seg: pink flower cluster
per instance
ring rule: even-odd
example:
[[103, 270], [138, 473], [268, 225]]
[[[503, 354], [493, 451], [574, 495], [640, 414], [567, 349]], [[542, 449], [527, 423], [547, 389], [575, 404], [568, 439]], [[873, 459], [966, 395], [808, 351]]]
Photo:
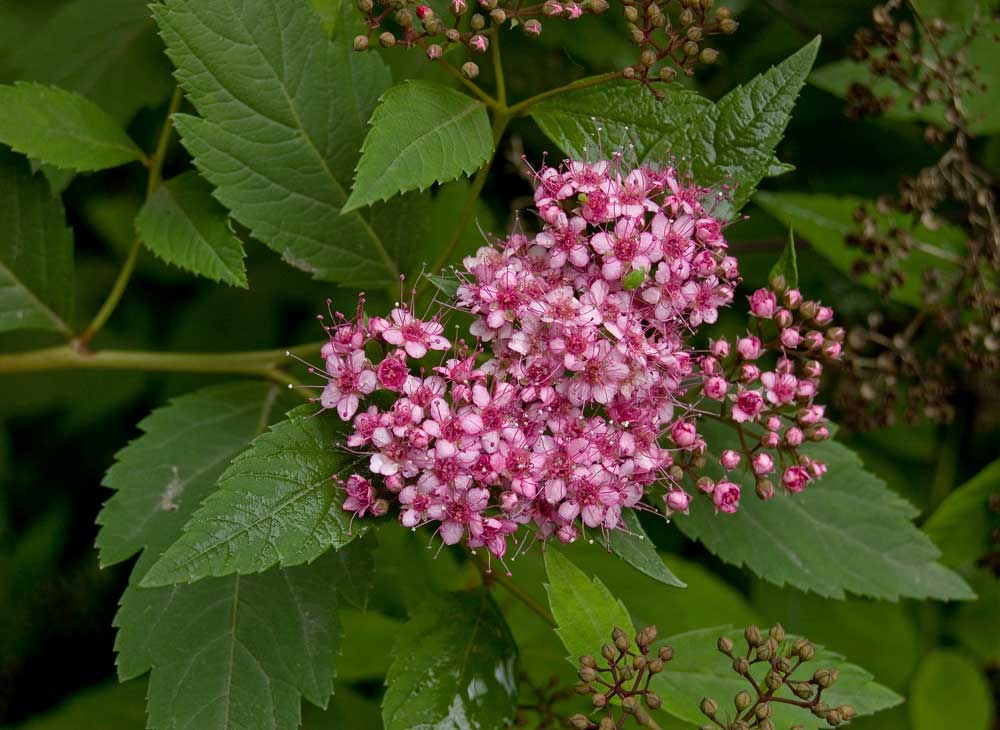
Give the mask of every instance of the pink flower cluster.
[[[354, 473], [347, 482], [344, 508], [360, 516], [385, 514], [394, 499], [405, 527], [434, 523], [443, 543], [483, 547], [502, 560], [511, 539], [523, 526], [540, 539], [573, 542], [586, 527], [607, 532], [622, 528], [623, 509], [650, 508], [660, 499], [665, 513], [686, 512], [695, 493], [707, 493], [717, 511], [736, 512], [741, 496], [738, 483], [705, 475], [709, 447], [699, 428], [702, 418], [725, 422], [739, 431], [740, 450], [724, 450], [717, 457], [722, 474], [745, 467], [756, 477], [757, 493], [764, 500], [775, 494], [771, 474], [790, 492], [799, 492], [826, 469], [797, 450], [805, 441], [827, 439], [823, 406], [814, 403], [823, 361], [839, 357], [843, 331], [830, 327], [832, 311], [791, 291], [760, 289], [750, 297], [751, 327], [743, 337], [710, 341], [707, 350], [693, 344], [702, 325], [715, 323], [719, 309], [732, 303], [739, 280], [737, 261], [728, 255], [721, 222], [712, 215], [713, 194], [683, 178], [671, 167], [622, 170], [619, 162], [571, 162], [537, 171], [536, 207], [544, 226], [533, 238], [518, 233], [465, 259], [454, 306], [474, 315], [475, 346], [447, 341], [437, 317], [422, 321], [400, 305], [386, 318], [358, 316], [329, 326], [330, 342], [322, 349], [328, 378], [320, 402], [354, 424], [346, 447], [367, 455], [370, 478]], [[415, 365], [431, 351], [446, 353], [429, 374]]]

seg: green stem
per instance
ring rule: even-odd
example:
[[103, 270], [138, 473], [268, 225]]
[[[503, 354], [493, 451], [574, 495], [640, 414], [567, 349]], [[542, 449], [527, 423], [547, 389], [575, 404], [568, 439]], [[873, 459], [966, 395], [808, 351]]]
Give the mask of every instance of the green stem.
[[459, 81], [490, 109], [496, 109], [499, 105], [498, 100], [491, 96], [480, 87], [462, 74], [460, 70], [456, 68], [450, 63], [442, 59], [438, 61], [447, 71]]
[[584, 78], [556, 88], [545, 91], [515, 104], [505, 110], [511, 116], [519, 116], [532, 106], [549, 98], [573, 91], [599, 85], [623, 76], [621, 71], [615, 71], [596, 76]]
[[500, 48], [500, 35], [497, 28], [493, 28], [491, 46], [492, 57], [497, 89], [497, 100], [499, 108], [506, 108], [507, 102], [506, 86], [505, 81], [502, 64]]
[[[106, 299], [91, 322], [79, 337], [78, 346], [85, 347], [105, 324], [113, 313], [125, 292], [135, 268], [141, 247], [141, 240], [136, 236], [113, 286]], [[178, 110], [183, 98], [183, 93], [179, 85], [174, 92], [153, 154], [150, 159], [146, 193], [147, 201], [156, 190], [162, 181], [162, 170], [173, 127], [172, 117]]]
[[514, 597], [539, 616], [552, 627], [556, 628], [557, 624], [551, 613], [540, 603], [504, 574], [500, 572], [489, 572], [484, 560], [480, 554], [476, 552], [476, 563], [481, 573], [484, 585], [489, 587], [494, 583], [501, 585]]

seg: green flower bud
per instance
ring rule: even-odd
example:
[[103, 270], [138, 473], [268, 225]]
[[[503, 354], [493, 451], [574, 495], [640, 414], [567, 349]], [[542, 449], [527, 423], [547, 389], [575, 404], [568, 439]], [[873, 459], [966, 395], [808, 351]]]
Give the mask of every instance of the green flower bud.
[[617, 654], [613, 646], [609, 644], [604, 644], [601, 651], [603, 658], [608, 661], [611, 662], [615, 661]]
[[599, 15], [608, 10], [610, 6], [607, 0], [590, 0], [589, 7], [592, 13]]
[[756, 706], [754, 712], [755, 716], [760, 720], [766, 719], [770, 717], [772, 713], [771, 705], [766, 702], [764, 702]]
[[717, 59], [719, 54], [717, 50], [712, 48], [705, 48], [700, 51], [699, 58], [700, 62], [706, 65], [712, 65]]
[[646, 279], [646, 271], [643, 269], [636, 269], [627, 273], [622, 279], [622, 288], [626, 291], [634, 290], [640, 287]]
[[837, 707], [836, 709], [843, 721], [848, 722], [857, 716], [855, 709], [851, 706], [846, 704]]
[[691, 57], [696, 56], [699, 52], [700, 48], [698, 43], [693, 41], [686, 41], [683, 45], [683, 49], [686, 56]]
[[702, 40], [703, 36], [702, 28], [693, 25], [688, 28], [686, 32], [686, 36], [688, 40], [696, 42]]
[[832, 709], [827, 715], [825, 719], [828, 724], [833, 727], [839, 726], [842, 722], [842, 718], [839, 712], [835, 709]]
[[665, 82], [670, 83], [675, 79], [676, 75], [676, 69], [670, 66], [665, 66], [660, 69], [660, 79]]
[[581, 680], [585, 682], [591, 682], [595, 681], [597, 677], [597, 673], [595, 669], [590, 667], [584, 667], [578, 671], [578, 675]]
[[634, 711], [634, 716], [637, 723], [641, 726], [646, 726], [650, 724], [651, 718], [647, 711], [642, 706], [637, 706]]
[[812, 707], [811, 711], [814, 716], [821, 718], [825, 718], [831, 709], [827, 703], [821, 701]]
[[629, 714], [633, 714], [635, 711], [638, 705], [636, 698], [633, 696], [629, 696], [622, 699], [622, 707], [624, 711]]
[[765, 677], [765, 685], [771, 690], [776, 690], [782, 686], [783, 682], [781, 677], [777, 674], [773, 672], [769, 672]]
[[640, 672], [646, 669], [648, 661], [646, 657], [642, 655], [638, 655], [633, 660], [632, 665], [635, 670]]
[[813, 696], [814, 692], [813, 686], [806, 682], [799, 682], [792, 685], [792, 690], [795, 695], [802, 699], [807, 700]]
[[357, 6], [360, 11], [365, 14], [371, 13], [374, 5], [373, 0], [357, 0]]
[[749, 663], [747, 659], [743, 657], [738, 657], [733, 660], [732, 666], [735, 672], [742, 676], [746, 676], [749, 671]]
[[780, 624], [777, 624], [769, 630], [769, 637], [775, 641], [779, 643], [785, 640], [785, 632], [783, 628]]
[[806, 642], [798, 651], [798, 654], [802, 661], [808, 661], [812, 659], [815, 655], [815, 649], [811, 643]]
[[639, 19], [639, 13], [638, 9], [633, 6], [625, 7], [623, 12], [626, 20], [631, 23], [636, 23]]
[[397, 12], [395, 16], [396, 23], [405, 28], [412, 26], [412, 14], [407, 9], [402, 9]]
[[503, 24], [506, 20], [506, 14], [504, 10], [499, 8], [496, 8], [491, 11], [490, 16], [491, 20], [496, 24]]

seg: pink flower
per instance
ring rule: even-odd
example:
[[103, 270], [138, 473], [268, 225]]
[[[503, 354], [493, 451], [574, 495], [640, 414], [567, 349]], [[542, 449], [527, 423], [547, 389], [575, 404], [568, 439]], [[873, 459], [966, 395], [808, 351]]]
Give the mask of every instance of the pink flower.
[[757, 391], [743, 390], [737, 396], [732, 409], [732, 418], [737, 423], [741, 423], [755, 420], [763, 407], [763, 399]]
[[755, 291], [749, 298], [751, 313], [758, 318], [767, 319], [771, 318], [774, 314], [777, 307], [777, 303], [775, 295], [771, 290], [761, 288]]
[[435, 321], [423, 322], [414, 318], [405, 308], [395, 308], [390, 313], [391, 325], [380, 333], [382, 337], [388, 343], [399, 346], [403, 346], [409, 356], [418, 359], [426, 355], [428, 350], [447, 350], [450, 346], [449, 341], [440, 335], [444, 328], [440, 323]]
[[801, 492], [811, 477], [807, 469], [801, 466], [793, 466], [785, 469], [782, 478], [782, 482], [788, 491], [795, 493]]
[[326, 369], [330, 379], [321, 394], [320, 402], [324, 409], [336, 409], [341, 419], [345, 421], [350, 420], [358, 408], [361, 397], [374, 391], [376, 384], [375, 374], [370, 368], [362, 351], [355, 351], [343, 359], [335, 356], [328, 358]]
[[738, 510], [740, 497], [740, 487], [732, 482], [723, 480], [716, 484], [712, 494], [713, 503], [717, 511], [721, 511], [725, 513], [734, 513]]
[[402, 357], [391, 355], [383, 360], [376, 368], [376, 374], [379, 385], [384, 389], [396, 391], [401, 391], [409, 376], [409, 371]]
[[775, 372], [764, 372], [760, 377], [762, 383], [765, 387], [767, 400], [776, 405], [784, 405], [794, 400], [797, 386], [797, 380], [792, 374], [784, 374], [780, 375]]
[[653, 260], [657, 260], [659, 256], [650, 233], [642, 230], [636, 218], [621, 218], [615, 225], [612, 232], [599, 232], [590, 239], [590, 247], [603, 257], [604, 262], [601, 269], [602, 276], [607, 280], [619, 280], [626, 271], [641, 269], [648, 271]]
[[664, 497], [668, 513], [681, 512], [687, 514], [691, 500], [691, 495], [680, 489], [670, 489]]
[[728, 390], [729, 385], [725, 378], [718, 376], [713, 376], [705, 379], [703, 387], [705, 395], [709, 398], [719, 401], [723, 400]]
[[774, 462], [772, 457], [767, 452], [760, 452], [753, 457], [752, 462], [752, 468], [755, 475], [760, 476], [766, 475], [774, 471]]
[[373, 506], [375, 502], [374, 491], [369, 481], [355, 474], [350, 476], [345, 486], [347, 496], [344, 501], [342, 507], [345, 511], [354, 512], [356, 516], [363, 517]]
[[761, 341], [755, 336], [750, 335], [746, 337], [738, 339], [736, 349], [742, 359], [746, 360], [755, 360], [759, 358], [761, 354]]
[[741, 459], [741, 455], [737, 452], [733, 450], [724, 450], [720, 458], [720, 463], [724, 469], [731, 471], [739, 466]]
[[487, 37], [481, 34], [477, 34], [470, 39], [469, 43], [469, 47], [473, 50], [480, 52], [485, 52], [488, 48], [488, 41]]
[[671, 433], [671, 437], [678, 446], [682, 448], [688, 448], [695, 444], [697, 437], [697, 431], [695, 427], [692, 423], [685, 421], [678, 421], [673, 427]]

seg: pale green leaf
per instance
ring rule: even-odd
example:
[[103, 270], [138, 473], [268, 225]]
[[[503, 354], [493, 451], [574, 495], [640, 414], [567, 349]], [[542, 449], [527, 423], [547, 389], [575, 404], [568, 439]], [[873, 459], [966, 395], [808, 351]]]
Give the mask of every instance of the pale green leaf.
[[598, 153], [609, 157], [620, 149], [628, 163], [667, 163], [673, 158], [681, 168], [692, 171], [698, 184], [715, 188], [725, 184], [733, 187], [732, 210], [739, 210], [753, 194], [760, 180], [779, 171], [775, 166], [774, 151], [783, 134], [799, 92], [814, 61], [819, 45], [818, 37], [783, 62], [728, 93], [717, 104], [677, 85], [657, 87], [666, 96], [660, 101], [638, 83], [619, 81], [571, 92], [543, 102], [531, 108], [530, 113], [542, 129], [566, 154], [579, 159], [593, 159]]
[[325, 280], [334, 280], [356, 287], [383, 286], [397, 281], [399, 269], [376, 225], [357, 212], [341, 215], [367, 122], [380, 94], [390, 83], [389, 73], [376, 53], [355, 53], [351, 47], [357, 15], [352, 3], [343, 3], [343, 15], [332, 44], [308, 0], [252, 0], [236, 5], [226, 0], [169, 0], [153, 10], [181, 84], [201, 116], [176, 115], [177, 128], [196, 165], [216, 189], [216, 196], [231, 212], [234, 218], [291, 264]]
[[[905, 282], [891, 291], [891, 297], [900, 302], [918, 307], [924, 305], [922, 272], [926, 269], [940, 270], [945, 276], [957, 274], [959, 261], [964, 252], [965, 234], [961, 229], [944, 222], [934, 231], [914, 222], [912, 217], [895, 211], [885, 214], [876, 213], [873, 201], [855, 197], [787, 192], [761, 192], [754, 199], [754, 203], [794, 230], [796, 234], [844, 274], [852, 274], [855, 263], [871, 258], [860, 248], [847, 245], [847, 237], [860, 229], [852, 216], [862, 205], [873, 215], [881, 233], [885, 234], [892, 226], [912, 233], [916, 245], [910, 252], [903, 266]], [[874, 286], [874, 279], [867, 274], [859, 278], [862, 283]]]
[[387, 689], [381, 704], [385, 730], [416, 730], [420, 728], [440, 730], [468, 730], [472, 728], [504, 728], [513, 718], [518, 694], [515, 667], [518, 651], [502, 616], [488, 592], [481, 590], [430, 598], [414, 611], [410, 620], [401, 630], [392, 651], [392, 660], [386, 679]]
[[423, 190], [436, 182], [443, 183], [473, 172], [492, 157], [493, 145], [491, 129], [485, 105], [465, 94], [431, 82], [410, 80], [391, 87], [382, 97], [372, 116], [370, 129], [363, 145], [352, 192], [344, 207], [346, 212], [368, 205], [378, 200], [387, 200], [398, 193], [418, 189]]
[[[807, 446], [803, 452], [828, 464], [827, 474], [798, 494], [779, 493], [765, 503], [754, 496], [754, 476], [740, 472], [729, 475], [742, 488], [741, 508], [734, 515], [714, 514], [709, 499], [694, 499], [689, 515], [678, 515], [675, 522], [688, 537], [701, 541], [713, 554], [734, 565], [745, 566], [764, 579], [779, 585], [787, 584], [828, 597], [841, 598], [847, 593], [890, 600], [906, 597], [948, 600], [974, 598], [974, 594], [962, 578], [936, 562], [940, 554], [929, 538], [911, 523], [917, 510], [886, 487], [883, 481], [865, 470], [855, 454], [836, 441]], [[722, 424], [705, 423], [702, 427], [704, 437], [716, 453], [728, 448], [740, 448], [736, 431]], [[714, 477], [722, 477], [717, 468]]]
[[316, 406], [306, 404], [288, 413], [288, 418], [254, 440], [249, 449], [242, 453], [219, 478], [218, 488], [184, 527], [184, 536], [168, 549], [142, 580], [145, 587], [195, 581], [207, 577], [260, 572], [276, 565], [289, 566], [310, 562], [329, 549], [339, 549], [367, 530], [368, 522], [359, 519], [351, 528], [351, 514], [341, 508], [343, 493], [334, 478], [354, 469], [358, 459], [341, 450], [343, 426], [335, 414], [316, 415]]
[[0, 142], [28, 156], [56, 167], [81, 171], [100, 170], [144, 159], [144, 155], [113, 118], [92, 102], [82, 96], [60, 88], [25, 82], [19, 82], [14, 85], [0, 86]]
[[[732, 713], [732, 699], [738, 692], [751, 689], [747, 681], [733, 671], [731, 660], [717, 650], [717, 641], [720, 636], [728, 636], [738, 647], [745, 646], [742, 632], [725, 626], [688, 632], [663, 639], [656, 645], [671, 645], [674, 649], [674, 657], [660, 674], [654, 675], [651, 686], [663, 700], [663, 710], [687, 722], [702, 724], [706, 720], [699, 710], [700, 699], [708, 697], [714, 698], [722, 709], [720, 718]], [[875, 681], [870, 673], [860, 667], [845, 662], [843, 656], [817, 646], [816, 657], [791, 676], [804, 681], [810, 679], [814, 669], [836, 667], [840, 670], [839, 679], [831, 688], [823, 692], [823, 700], [833, 707], [848, 703], [861, 715], [868, 715], [899, 704], [903, 698]], [[776, 702], [771, 704], [776, 728], [785, 728], [798, 724], [808, 728], [828, 728], [827, 722], [811, 715], [807, 710]], [[754, 664], [751, 671], [761, 685], [767, 664]], [[786, 688], [778, 697], [794, 698]], [[786, 641], [791, 642], [795, 638], [790, 636]]]
[[45, 180], [40, 174], [32, 174], [27, 160], [0, 147], [0, 332], [17, 329], [46, 329], [71, 334], [69, 320], [72, 312], [74, 283], [72, 231], [66, 227], [63, 207], [60, 201], [52, 197]]
[[938, 507], [923, 526], [925, 530], [943, 552], [942, 561], [953, 567], [963, 567], [972, 564], [989, 551], [992, 542], [991, 533], [1000, 526], [1000, 520], [989, 510], [988, 503], [991, 496], [1000, 493], [1000, 459], [991, 463], [970, 480], [951, 493]]
[[798, 272], [794, 233], [792, 229], [790, 229], [787, 243], [778, 260], [769, 272], [769, 281], [773, 281], [776, 277], [780, 277], [784, 280], [786, 288], [793, 289], [798, 288]]
[[598, 654], [603, 644], [611, 642], [612, 631], [617, 627], [631, 633], [632, 623], [628, 612], [623, 604], [612, 595], [598, 577], [590, 578], [555, 548], [549, 547], [545, 552], [544, 560], [547, 579], [546, 588], [550, 607], [558, 627], [556, 631], [569, 653], [567, 660], [575, 666], [579, 657], [586, 654]]
[[226, 211], [212, 196], [212, 188], [196, 172], [188, 172], [162, 184], [148, 199], [134, 222], [144, 245], [163, 260], [199, 275], [246, 289], [247, 284], [242, 243], [233, 233]]
[[623, 530], [615, 530], [607, 540], [602, 535], [599, 539], [624, 561], [642, 573], [666, 585], [683, 588], [687, 585], [670, 571], [646, 534], [634, 510], [629, 509], [622, 511]]
[[943, 728], [954, 728], [964, 730], [987, 730], [993, 726], [993, 707], [992, 692], [989, 684], [976, 664], [960, 652], [946, 649], [935, 649], [925, 657], [918, 668], [911, 685], [909, 709], [913, 730], [939, 730]]

